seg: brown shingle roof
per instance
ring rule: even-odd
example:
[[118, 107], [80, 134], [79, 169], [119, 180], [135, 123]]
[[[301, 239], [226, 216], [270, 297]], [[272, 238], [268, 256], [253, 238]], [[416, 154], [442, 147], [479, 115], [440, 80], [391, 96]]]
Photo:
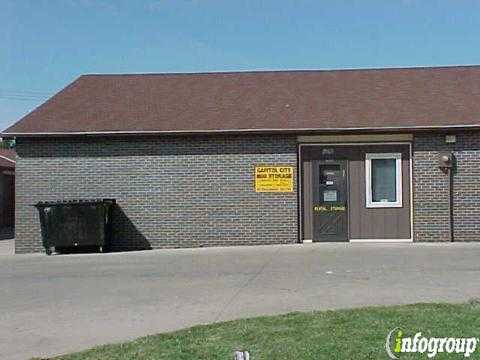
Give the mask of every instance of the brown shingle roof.
[[16, 152], [12, 149], [6, 149], [0, 148], [0, 168], [15, 168]]
[[460, 66], [454, 67], [353, 70], [319, 71], [282, 71], [188, 74], [96, 75], [84, 75], [8, 129], [3, 133], [13, 135], [31, 134], [104, 133], [114, 132], [125, 133], [241, 131], [279, 131], [381, 129], [391, 128], [402, 129], [459, 126], [463, 127], [480, 126], [480, 66]]

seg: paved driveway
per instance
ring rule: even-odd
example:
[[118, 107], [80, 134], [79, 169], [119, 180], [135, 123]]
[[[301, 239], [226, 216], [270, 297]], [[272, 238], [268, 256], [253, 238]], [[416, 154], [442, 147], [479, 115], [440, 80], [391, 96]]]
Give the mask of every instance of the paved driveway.
[[264, 314], [277, 314], [298, 310], [327, 309], [375, 305], [438, 301], [464, 301], [480, 296], [480, 244], [426, 245], [375, 245], [316, 244], [303, 245], [156, 251], [116, 254], [100, 254], [52, 256], [34, 255], [0, 256], [0, 359], [23, 359], [33, 356], [45, 356], [80, 350], [98, 344], [123, 341], [144, 335], [187, 327], [191, 325]]

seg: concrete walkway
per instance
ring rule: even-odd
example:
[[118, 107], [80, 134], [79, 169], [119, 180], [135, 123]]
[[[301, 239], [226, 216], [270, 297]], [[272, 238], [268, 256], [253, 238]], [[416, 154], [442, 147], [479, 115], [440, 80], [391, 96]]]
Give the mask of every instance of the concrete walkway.
[[5, 240], [0, 240], [0, 256], [5, 255], [13, 255], [14, 253], [14, 249], [15, 243], [13, 239], [7, 239]]
[[193, 250], [167, 250], [130, 253], [51, 256], [39, 255], [0, 256], [0, 358], [5, 359], [24, 359], [34, 356], [46, 356], [81, 350], [95, 345], [128, 340], [140, 336], [178, 329], [198, 324], [259, 315], [325, 309], [438, 301], [459, 302], [480, 297], [480, 244], [427, 245], [417, 244], [382, 245], [364, 244], [303, 245], [197, 249]]

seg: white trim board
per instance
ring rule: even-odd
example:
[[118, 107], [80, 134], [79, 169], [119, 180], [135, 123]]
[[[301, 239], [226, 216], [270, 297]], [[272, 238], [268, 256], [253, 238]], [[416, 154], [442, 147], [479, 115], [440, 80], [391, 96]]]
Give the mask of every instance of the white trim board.
[[323, 241], [313, 242], [313, 240], [309, 239], [307, 240], [303, 240], [302, 244], [311, 244], [332, 243], [340, 244], [359, 243], [393, 243], [391, 244], [398, 243], [413, 243], [413, 239], [351, 239], [347, 241]]
[[297, 141], [300, 143], [318, 142], [319, 143], [332, 142], [336, 143], [345, 142], [381, 142], [404, 141], [413, 141], [413, 134], [409, 133], [404, 133], [402, 134], [362, 134], [326, 135], [315, 135], [297, 136]]
[[[403, 207], [403, 190], [402, 157], [402, 153], [366, 153], [365, 160], [365, 188], [366, 208], [399, 208]], [[395, 193], [396, 201], [378, 202], [373, 202], [372, 160], [378, 160], [376, 159], [384, 160], [382, 159], [395, 160], [395, 169], [396, 173], [395, 180]]]
[[359, 131], [400, 131], [407, 132], [415, 130], [438, 130], [461, 129], [480, 129], [480, 123], [478, 124], [440, 125], [420, 126], [398, 126], [376, 127], [356, 127], [324, 128], [263, 128], [253, 129], [249, 128], [243, 129], [225, 129], [221, 130], [217, 129], [195, 130], [124, 130], [102, 131], [78, 131], [62, 132], [58, 131], [46, 132], [1, 132], [0, 136], [7, 137], [14, 136], [51, 136], [90, 135], [94, 136], [99, 135], [137, 135], [160, 134], [210, 134], [233, 133], [286, 133], [317, 132], [321, 133], [334, 132]]
[[352, 243], [412, 243], [413, 241], [413, 239], [411, 238], [409, 239], [350, 239], [349, 242]]

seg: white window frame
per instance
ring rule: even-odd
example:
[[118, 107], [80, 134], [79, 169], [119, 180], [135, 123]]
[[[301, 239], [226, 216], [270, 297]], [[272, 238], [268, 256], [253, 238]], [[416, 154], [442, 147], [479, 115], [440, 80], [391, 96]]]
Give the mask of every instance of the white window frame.
[[[366, 208], [394, 208], [403, 207], [402, 195], [403, 191], [402, 184], [403, 180], [402, 175], [402, 153], [366, 153], [365, 160], [365, 172], [366, 180], [365, 178], [366, 188]], [[375, 159], [396, 159], [396, 202], [372, 202], [372, 182], [371, 175], [372, 177], [371, 160]]]

